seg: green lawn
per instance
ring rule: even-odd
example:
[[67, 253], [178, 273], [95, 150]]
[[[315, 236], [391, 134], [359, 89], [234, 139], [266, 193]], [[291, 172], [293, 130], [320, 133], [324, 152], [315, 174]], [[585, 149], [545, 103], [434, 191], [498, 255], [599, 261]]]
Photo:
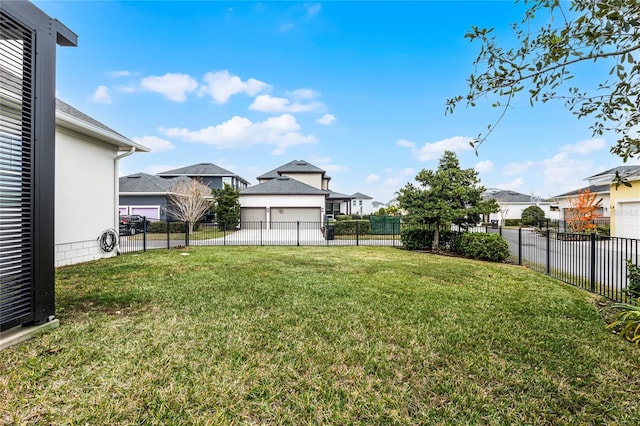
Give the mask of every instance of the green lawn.
[[531, 424], [640, 424], [640, 349], [605, 330], [596, 297], [517, 266], [491, 264], [387, 248], [359, 247], [204, 247], [179, 250], [154, 250], [57, 270], [57, 305], [61, 328], [0, 353], [0, 424], [399, 424], [467, 424], [490, 425]]

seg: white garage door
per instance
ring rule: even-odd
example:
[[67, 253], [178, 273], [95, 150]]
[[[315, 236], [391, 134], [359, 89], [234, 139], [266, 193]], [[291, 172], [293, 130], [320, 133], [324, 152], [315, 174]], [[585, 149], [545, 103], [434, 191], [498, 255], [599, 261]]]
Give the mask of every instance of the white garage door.
[[138, 215], [146, 217], [147, 220], [156, 219], [160, 218], [160, 206], [129, 206], [129, 214], [134, 215]]
[[256, 208], [243, 207], [241, 210], [241, 228], [246, 229], [260, 229], [260, 222], [262, 222], [262, 227], [266, 228], [266, 208]]
[[279, 223], [286, 222], [292, 224], [298, 222], [303, 223], [307, 228], [311, 226], [319, 228], [321, 224], [321, 213], [320, 208], [306, 207], [308, 208], [280, 207], [271, 207], [271, 222], [273, 227]]
[[621, 202], [616, 207], [616, 237], [640, 239], [640, 202]]

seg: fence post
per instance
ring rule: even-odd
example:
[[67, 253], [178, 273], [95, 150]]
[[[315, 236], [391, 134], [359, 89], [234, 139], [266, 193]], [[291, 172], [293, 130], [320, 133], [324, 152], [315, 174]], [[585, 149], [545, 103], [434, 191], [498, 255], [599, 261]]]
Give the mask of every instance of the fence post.
[[167, 249], [171, 248], [170, 247], [170, 223], [169, 219], [166, 219], [166, 231], [167, 240], [166, 238], [167, 244]]
[[263, 231], [262, 233], [263, 227], [263, 221], [260, 221], [260, 244], [262, 247], [263, 243]]
[[499, 234], [502, 238], [503, 234], [502, 229], [502, 225], [500, 225], [499, 230]]
[[591, 291], [595, 293], [595, 286], [596, 264], [596, 235], [594, 231], [590, 235], [590, 279]]
[[522, 263], [522, 228], [521, 226], [518, 230], [518, 263], [521, 267]]
[[546, 274], [550, 276], [550, 230], [548, 226], [547, 225], [546, 236]]
[[356, 241], [356, 245], [359, 246], [359, 221], [356, 221], [355, 223]]
[[226, 227], [224, 222], [222, 223], [223, 237], [223, 245], [226, 246]]
[[185, 222], [185, 246], [189, 246], [189, 222]]
[[300, 246], [300, 222], [298, 221], [296, 222], [297, 226], [297, 246]]
[[143, 216], [143, 252], [146, 252], [147, 232], [147, 223], [146, 216]]

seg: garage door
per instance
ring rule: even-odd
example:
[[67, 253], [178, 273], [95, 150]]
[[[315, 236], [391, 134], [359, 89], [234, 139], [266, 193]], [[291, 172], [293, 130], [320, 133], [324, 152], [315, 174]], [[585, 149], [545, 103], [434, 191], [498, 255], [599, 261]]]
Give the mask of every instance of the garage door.
[[266, 228], [266, 208], [258, 208], [242, 207], [241, 210], [241, 228], [246, 229], [259, 229], [262, 221], [262, 228]]
[[299, 222], [307, 228], [311, 227], [320, 228], [321, 224], [321, 213], [320, 208], [316, 208], [308, 207], [310, 208], [278, 207], [271, 207], [271, 218], [272, 228], [285, 225], [283, 222], [287, 222], [293, 224]]
[[616, 208], [616, 221], [615, 225], [616, 229], [615, 232], [617, 237], [636, 239], [640, 239], [640, 202], [625, 202], [617, 204]]
[[160, 209], [159, 206], [130, 206], [129, 211], [131, 215], [138, 215], [146, 217], [149, 220], [161, 218], [159, 213]]

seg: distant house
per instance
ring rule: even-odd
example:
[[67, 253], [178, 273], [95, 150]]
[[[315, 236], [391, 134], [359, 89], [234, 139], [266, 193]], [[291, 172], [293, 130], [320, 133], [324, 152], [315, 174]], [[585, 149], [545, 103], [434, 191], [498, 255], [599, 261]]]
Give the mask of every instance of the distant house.
[[326, 171], [314, 165], [303, 160], [294, 160], [257, 177], [259, 184], [242, 190], [240, 195], [241, 217], [242, 222], [262, 223], [267, 228], [278, 222], [303, 222], [314, 223], [317, 227], [327, 217], [338, 214], [347, 214], [351, 200], [350, 196], [333, 192], [329, 190], [330, 177], [326, 175]]
[[193, 165], [167, 171], [154, 175], [143, 173], [138, 173], [126, 176], [120, 178], [119, 211], [121, 215], [132, 214], [138, 214], [151, 219], [159, 219], [164, 220], [168, 219], [166, 212], [167, 196], [171, 187], [177, 183], [186, 179], [197, 179], [212, 189], [221, 189], [226, 183], [234, 188], [240, 190], [247, 188], [249, 184], [247, 180], [230, 171], [211, 163], [199, 163]]
[[189, 166], [163, 172], [156, 175], [160, 177], [169, 179], [182, 176], [200, 180], [206, 185], [213, 189], [222, 189], [225, 183], [236, 189], [241, 190], [249, 187], [249, 182], [238, 175], [230, 171], [211, 163], [200, 163]]
[[525, 194], [510, 190], [505, 190], [497, 188], [488, 188], [482, 195], [483, 199], [487, 200], [494, 199], [496, 200], [500, 208], [499, 212], [490, 214], [488, 218], [491, 221], [495, 220], [502, 226], [505, 220], [510, 219], [521, 219], [523, 211], [529, 207], [535, 205], [541, 208], [544, 212], [546, 218], [553, 220], [559, 220], [559, 208], [555, 201], [541, 199], [541, 198]]
[[138, 173], [118, 178], [120, 190], [119, 199], [119, 215], [139, 215], [144, 216], [148, 219], [158, 219], [167, 220], [166, 208], [167, 204], [167, 198], [171, 187], [179, 182], [191, 179], [184, 176], [180, 176], [172, 178], [163, 178], [158, 176], [142, 173]]
[[56, 100], [55, 159], [55, 265], [59, 266], [87, 261], [115, 255], [115, 251], [105, 252], [101, 249], [98, 239], [106, 229], [119, 229], [119, 222], [117, 208], [119, 188], [118, 169], [119, 159], [135, 152], [148, 152], [149, 149], [134, 142], [98, 121], [60, 100]]
[[373, 197], [357, 192], [351, 195], [352, 200], [352, 204], [351, 208], [352, 214], [357, 214], [361, 216], [366, 215], [372, 214], [380, 208], [375, 209], [373, 205]]

